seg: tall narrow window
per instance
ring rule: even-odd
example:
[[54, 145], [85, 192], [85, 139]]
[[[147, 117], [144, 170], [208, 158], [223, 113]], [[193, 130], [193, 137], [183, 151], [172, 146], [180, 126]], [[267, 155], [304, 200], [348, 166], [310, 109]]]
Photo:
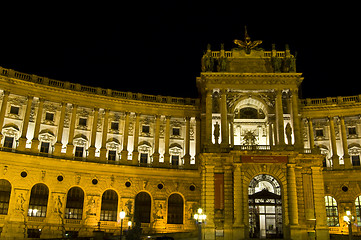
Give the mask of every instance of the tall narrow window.
[[28, 212], [28, 216], [35, 217], [46, 217], [46, 215], [48, 200], [49, 191], [47, 186], [43, 184], [39, 183], [39, 184], [34, 185], [31, 190]]
[[167, 223], [170, 224], [183, 224], [183, 207], [184, 209], [183, 198], [178, 194], [173, 194], [169, 196], [168, 201], [168, 206]]
[[327, 217], [327, 225], [330, 227], [339, 226], [338, 211], [337, 203], [335, 199], [333, 197], [329, 196], [325, 196], [326, 215]]
[[65, 218], [70, 219], [82, 219], [83, 212], [84, 194], [83, 190], [81, 188], [77, 187], [72, 187], [68, 192], [67, 197], [65, 214]]
[[113, 190], [108, 190], [104, 192], [102, 198], [101, 209], [100, 220], [103, 221], [117, 221], [117, 213], [118, 201], [118, 197], [117, 193]]
[[76, 146], [75, 151], [75, 157], [83, 157], [83, 153], [84, 149], [83, 147]]
[[12, 148], [13, 146], [14, 138], [12, 137], [5, 136], [4, 142], [3, 146], [6, 148]]
[[48, 142], [41, 142], [40, 151], [40, 152], [45, 153], [49, 153], [49, 151], [50, 143]]
[[356, 214], [357, 218], [357, 225], [360, 226], [361, 226], [361, 195], [357, 197], [355, 201]]
[[7, 180], [1, 179], [0, 182], [0, 215], [5, 215], [8, 213], [9, 203], [11, 191], [11, 185]]
[[135, 221], [138, 221], [142, 223], [150, 223], [151, 207], [151, 198], [149, 194], [145, 192], [141, 192], [137, 194], [135, 200], [135, 214], [134, 212]]

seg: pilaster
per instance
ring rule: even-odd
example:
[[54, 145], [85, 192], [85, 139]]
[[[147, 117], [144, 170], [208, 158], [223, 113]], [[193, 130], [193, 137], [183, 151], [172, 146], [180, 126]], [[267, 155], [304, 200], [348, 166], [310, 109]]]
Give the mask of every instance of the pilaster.
[[77, 105], [75, 104], [73, 104], [71, 119], [69, 129], [68, 143], [66, 149], [66, 157], [68, 158], [72, 157], [73, 153], [73, 151], [74, 147], [73, 142], [75, 127], [76, 117], [77, 109]]
[[44, 101], [44, 99], [40, 98], [39, 101], [38, 109], [36, 119], [34, 131], [31, 147], [31, 151], [35, 153], [39, 151], [38, 149], [39, 141], [38, 139], [40, 128], [42, 116]]
[[8, 99], [10, 93], [11, 92], [3, 90], [5, 91], [3, 91], [4, 96], [3, 96], [1, 108], [0, 113], [0, 147], [2, 146], [1, 141], [2, 143], [2, 136], [3, 138], [1, 131], [2, 133], [2, 128], [4, 123], [4, 119], [6, 111]]
[[332, 117], [328, 117], [330, 126], [330, 136], [332, 151], [332, 156], [333, 168], [338, 169], [340, 167], [339, 162], [339, 156], [337, 154], [337, 149], [335, 133], [334, 118], [334, 117], [330, 116]]
[[57, 141], [54, 145], [54, 153], [52, 153], [56, 156], [60, 156], [62, 147], [62, 140], [64, 124], [65, 114], [67, 104], [64, 102], [62, 102], [61, 105], [61, 112], [60, 119], [58, 125]]
[[108, 129], [108, 125], [109, 109], [104, 109], [103, 129], [102, 132], [102, 145], [100, 149], [100, 160], [102, 161], [106, 161], [106, 156], [107, 150], [106, 146], [107, 138]]
[[17, 149], [20, 151], [24, 151], [26, 147], [26, 143], [27, 139], [26, 137], [29, 124], [30, 115], [31, 111], [31, 108], [33, 100], [33, 96], [28, 96], [27, 104], [26, 109], [25, 115], [23, 120], [22, 133], [20, 138], [19, 139], [19, 144]]

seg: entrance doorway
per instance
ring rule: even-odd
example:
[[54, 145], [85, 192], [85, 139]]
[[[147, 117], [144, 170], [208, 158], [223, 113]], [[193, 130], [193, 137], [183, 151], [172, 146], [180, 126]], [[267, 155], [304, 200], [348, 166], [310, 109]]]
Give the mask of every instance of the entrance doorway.
[[263, 174], [257, 176], [251, 180], [248, 190], [249, 198], [249, 222], [250, 230], [249, 234], [251, 238], [265, 239], [272, 238], [283, 238], [282, 204], [281, 189], [280, 185], [277, 180], [273, 177], [267, 174]]

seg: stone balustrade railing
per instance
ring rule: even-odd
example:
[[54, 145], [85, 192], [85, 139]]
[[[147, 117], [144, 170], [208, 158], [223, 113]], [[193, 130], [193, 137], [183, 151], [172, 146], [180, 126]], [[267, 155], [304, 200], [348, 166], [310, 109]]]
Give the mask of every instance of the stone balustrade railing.
[[336, 97], [316, 98], [311, 98], [301, 99], [301, 105], [304, 106], [312, 106], [329, 105], [333, 105], [355, 103], [361, 102], [361, 95], [357, 95], [353, 96], [340, 96]]
[[[275, 53], [276, 57], [278, 57], [282, 58], [286, 57], [286, 52], [284, 51], [276, 51]], [[232, 58], [233, 56], [233, 52], [231, 51], [225, 51], [224, 53], [226, 58]], [[264, 57], [267, 58], [271, 58], [272, 56], [272, 51], [264, 51]], [[212, 57], [216, 58], [220, 57], [220, 51], [212, 51]]]
[[4, 76], [18, 79], [45, 85], [60, 88], [87, 93], [119, 98], [134, 100], [163, 103], [184, 105], [188, 105], [199, 106], [199, 99], [191, 98], [184, 98], [167, 96], [155, 95], [144, 94], [140, 93], [126, 92], [118, 91], [110, 89], [105, 89], [98, 87], [93, 87], [79, 84], [56, 80], [45, 77], [38, 76], [33, 74], [28, 74], [16, 71], [12, 69], [7, 69], [0, 66], [0, 76]]

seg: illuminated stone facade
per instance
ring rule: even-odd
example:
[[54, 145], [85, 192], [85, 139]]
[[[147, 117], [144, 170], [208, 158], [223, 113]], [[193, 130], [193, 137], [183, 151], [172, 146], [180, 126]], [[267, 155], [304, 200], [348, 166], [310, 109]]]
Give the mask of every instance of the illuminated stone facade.
[[250, 238], [329, 239], [329, 232], [339, 234], [348, 230], [341, 218], [349, 209], [356, 218], [354, 232], [358, 233], [357, 224], [361, 225], [360, 187], [361, 115], [361, 96], [318, 99], [298, 99], [298, 89], [303, 79], [302, 74], [296, 72], [295, 59], [286, 46], [286, 51], [267, 51], [250, 47], [213, 51], [209, 47], [202, 59], [202, 72], [196, 80], [200, 98], [194, 99], [158, 96], [91, 87], [18, 72], [10, 69], [0, 68], [1, 109], [0, 114], [1, 149], [0, 154], [0, 219], [1, 239], [19, 239], [30, 236], [45, 238], [69, 235], [90, 236], [99, 228], [109, 234], [119, 235], [120, 229], [119, 211], [125, 210], [124, 227], [128, 221], [140, 220], [144, 233], [154, 234], [167, 233], [183, 233], [177, 236], [197, 236], [197, 226], [192, 217], [198, 207], [202, 207], [208, 217], [202, 229], [205, 239], [246, 239]]

